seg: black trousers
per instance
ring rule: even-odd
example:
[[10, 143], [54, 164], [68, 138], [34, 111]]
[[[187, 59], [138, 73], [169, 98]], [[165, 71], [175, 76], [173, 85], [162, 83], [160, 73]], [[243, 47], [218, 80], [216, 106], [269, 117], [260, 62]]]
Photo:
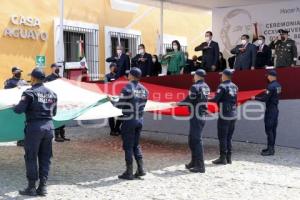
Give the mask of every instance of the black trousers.
[[190, 120], [190, 129], [188, 141], [189, 146], [191, 151], [192, 159], [204, 161], [203, 150], [202, 135], [202, 131], [204, 127], [205, 123], [205, 120], [201, 119], [199, 119], [196, 117], [192, 117]]
[[28, 181], [36, 181], [39, 179], [47, 180], [50, 168], [52, 153], [53, 125], [50, 124], [53, 122], [44, 122], [40, 122], [32, 123], [26, 127], [25, 133], [24, 146], [25, 154], [24, 158], [25, 158], [26, 173]]
[[121, 133], [123, 144], [123, 149], [125, 153], [125, 161], [131, 163], [133, 162], [133, 155], [136, 160], [139, 160], [143, 158], [141, 147], [139, 142], [142, 129], [143, 125], [143, 120], [137, 120], [133, 119], [135, 120], [124, 120], [124, 121], [121, 128]]
[[232, 137], [234, 133], [236, 119], [232, 120], [223, 119], [219, 117], [217, 125], [218, 129], [218, 134], [220, 153], [222, 155], [233, 152], [232, 151]]
[[112, 132], [120, 132], [120, 126], [121, 128], [122, 120], [120, 119], [116, 119], [113, 117], [111, 118], [108, 119], [108, 120], [110, 128]]
[[265, 124], [265, 131], [267, 136], [268, 146], [273, 147], [275, 146], [277, 131], [278, 121], [279, 111], [276, 109], [272, 110], [268, 110], [266, 111], [264, 120]]
[[65, 125], [64, 125], [60, 127], [55, 129], [55, 138], [62, 137], [60, 138], [65, 138]]

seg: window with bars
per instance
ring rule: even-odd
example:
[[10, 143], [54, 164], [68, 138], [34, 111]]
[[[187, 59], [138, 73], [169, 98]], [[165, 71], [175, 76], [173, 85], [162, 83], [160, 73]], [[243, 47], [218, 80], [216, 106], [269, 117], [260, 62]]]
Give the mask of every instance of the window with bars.
[[90, 29], [78, 27], [70, 26], [64, 26], [64, 46], [65, 62], [78, 62], [84, 57], [86, 58], [88, 69], [88, 73], [92, 81], [93, 80], [99, 80], [99, 38], [98, 40], [99, 35], [99, 31], [96, 29]]
[[109, 32], [111, 43], [111, 55], [113, 55], [116, 53], [116, 49], [119, 44], [123, 47], [125, 52], [130, 52], [133, 54], [131, 55], [136, 55], [138, 50], [137, 48], [140, 43], [141, 43], [141, 39], [140, 35], [129, 34], [120, 32]]
[[[166, 43], [163, 44], [164, 54], [166, 54], [168, 52], [172, 51], [172, 44]], [[184, 52], [188, 51], [187, 50], [187, 46], [182, 46], [181, 44], [181, 50]]]

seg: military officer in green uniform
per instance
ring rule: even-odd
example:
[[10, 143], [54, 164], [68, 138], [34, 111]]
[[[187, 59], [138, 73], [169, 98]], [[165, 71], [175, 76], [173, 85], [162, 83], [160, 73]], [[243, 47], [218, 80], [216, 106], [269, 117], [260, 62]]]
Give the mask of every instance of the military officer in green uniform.
[[296, 42], [288, 37], [289, 35], [289, 31], [281, 29], [279, 31], [280, 37], [271, 42], [270, 47], [273, 49], [275, 49], [275, 67], [281, 67], [294, 66], [296, 65], [297, 57], [298, 57], [297, 53], [297, 49]]

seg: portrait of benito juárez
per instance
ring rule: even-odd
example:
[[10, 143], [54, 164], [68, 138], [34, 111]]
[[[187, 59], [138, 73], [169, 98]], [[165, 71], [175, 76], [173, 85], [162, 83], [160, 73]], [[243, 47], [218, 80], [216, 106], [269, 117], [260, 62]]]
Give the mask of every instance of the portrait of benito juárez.
[[[230, 50], [240, 43], [240, 39], [241, 35], [246, 34], [247, 34], [251, 37], [252, 37], [252, 27], [252, 25], [253, 27], [251, 14], [246, 10], [242, 9], [235, 9], [231, 11], [223, 18], [223, 27], [222, 25], [220, 36], [224, 47], [223, 51], [224, 57], [229, 57], [233, 55], [230, 52]], [[250, 41], [253, 39], [251, 38], [250, 37]]]

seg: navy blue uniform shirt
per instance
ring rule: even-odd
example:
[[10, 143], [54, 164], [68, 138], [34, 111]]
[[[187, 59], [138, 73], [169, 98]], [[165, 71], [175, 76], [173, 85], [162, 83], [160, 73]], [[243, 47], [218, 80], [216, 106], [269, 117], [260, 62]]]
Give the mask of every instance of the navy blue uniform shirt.
[[30, 122], [42, 120], [52, 120], [53, 116], [57, 115], [56, 114], [57, 108], [57, 98], [56, 94], [47, 88], [41, 83], [32, 86], [31, 88], [24, 91], [22, 95], [21, 100], [18, 105], [15, 106], [14, 111], [19, 114], [24, 113], [26, 114], [26, 122]]
[[118, 78], [116, 73], [109, 73], [105, 75], [105, 82], [110, 82], [114, 81]]
[[20, 86], [25, 86], [29, 84], [25, 81], [25, 80], [14, 77], [12, 78], [11, 78], [5, 81], [4, 85], [4, 89], [10, 89]]
[[48, 82], [53, 81], [57, 79], [62, 78], [60, 76], [54, 73], [51, 74], [45, 78], [44, 82]]
[[131, 119], [135, 119], [137, 120], [142, 118], [143, 116], [144, 110], [148, 97], [149, 93], [148, 91], [143, 85], [136, 81], [131, 81], [122, 89], [119, 100], [115, 105], [117, 108], [122, 109], [122, 112], [125, 117]]
[[237, 99], [238, 87], [233, 83], [229, 80], [222, 82], [218, 87], [215, 97], [209, 101], [215, 102], [217, 103], [220, 109], [220, 115], [226, 117], [236, 117], [237, 113]]
[[270, 109], [275, 108], [277, 109], [278, 107], [280, 96], [282, 89], [282, 88], [278, 81], [275, 80], [275, 81], [270, 82], [267, 87], [265, 94], [261, 97], [255, 97], [256, 100], [261, 101], [266, 103], [266, 106], [267, 110]]
[[[198, 114], [202, 115], [207, 113], [207, 106], [208, 96], [210, 93], [210, 89], [208, 85], [202, 80], [200, 80], [193, 84], [190, 89], [189, 94], [184, 100], [179, 103], [179, 105], [185, 105], [190, 104], [189, 109], [194, 112], [194, 114], [198, 113]], [[198, 106], [199, 102], [201, 105]]]

